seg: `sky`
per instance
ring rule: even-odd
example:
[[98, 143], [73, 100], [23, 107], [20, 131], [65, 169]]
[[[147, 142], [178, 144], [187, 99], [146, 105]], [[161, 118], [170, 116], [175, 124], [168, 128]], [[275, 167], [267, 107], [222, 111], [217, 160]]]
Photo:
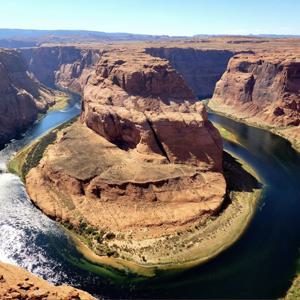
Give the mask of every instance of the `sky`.
[[0, 0], [0, 28], [45, 29], [78, 29], [111, 32], [127, 32], [131, 33], [179, 35], [212, 34], [300, 34], [300, 0], [194, 0]]

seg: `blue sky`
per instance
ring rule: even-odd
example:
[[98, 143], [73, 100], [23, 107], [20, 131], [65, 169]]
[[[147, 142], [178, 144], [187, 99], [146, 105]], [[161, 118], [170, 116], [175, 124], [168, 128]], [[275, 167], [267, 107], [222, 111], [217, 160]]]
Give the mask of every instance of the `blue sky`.
[[0, 20], [0, 28], [52, 29], [80, 29], [113, 32], [124, 32], [154, 34], [183, 35], [206, 34], [251, 34], [266, 33], [289, 34], [300, 34], [300, 0], [190, 0], [0, 0], [1, 15]]

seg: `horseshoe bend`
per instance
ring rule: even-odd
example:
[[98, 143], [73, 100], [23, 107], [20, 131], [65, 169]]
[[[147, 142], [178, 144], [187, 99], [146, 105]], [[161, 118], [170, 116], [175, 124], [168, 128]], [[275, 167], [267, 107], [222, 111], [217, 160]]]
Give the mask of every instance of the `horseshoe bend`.
[[[7, 41], [0, 30], [0, 53], [0, 299], [54, 299], [133, 298], [270, 299], [282, 297], [290, 287], [286, 299], [297, 299], [299, 276], [292, 282], [297, 272], [299, 237], [296, 229], [300, 222], [298, 216], [300, 150], [300, 50], [299, 37], [247, 36], [210, 36], [176, 37], [76, 31], [23, 32], [19, 39], [17, 29]], [[47, 279], [49, 283], [32, 275], [28, 271]]]
[[[167, 60], [152, 56], [139, 49], [129, 52], [119, 48], [104, 52], [82, 88], [83, 99], [80, 119], [60, 130], [55, 130], [55, 137], [44, 150], [42, 159], [23, 174], [26, 182], [26, 189], [34, 204], [50, 217], [60, 222], [69, 230], [81, 252], [93, 262], [111, 265], [120, 269], [129, 269], [142, 275], [151, 276], [155, 274], [155, 269], [169, 269], [189, 267], [211, 259], [236, 241], [248, 224], [259, 196], [260, 186], [256, 178], [243, 168], [239, 161], [224, 153], [220, 133], [208, 119], [206, 109], [196, 97], [183, 78], [170, 64]], [[27, 162], [37, 160], [34, 154]]]

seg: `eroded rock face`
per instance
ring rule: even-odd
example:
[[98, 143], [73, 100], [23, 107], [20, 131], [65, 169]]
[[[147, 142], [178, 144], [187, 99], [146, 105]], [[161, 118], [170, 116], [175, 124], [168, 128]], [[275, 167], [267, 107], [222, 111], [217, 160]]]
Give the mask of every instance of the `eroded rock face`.
[[0, 144], [3, 144], [20, 132], [35, 121], [39, 112], [45, 112], [49, 106], [54, 103], [54, 93], [40, 83], [29, 73], [20, 53], [14, 50], [0, 50]]
[[154, 56], [167, 59], [171, 64], [185, 79], [189, 86], [194, 92], [197, 97], [202, 98], [207, 98], [212, 96], [213, 94], [216, 82], [219, 80], [225, 71], [229, 60], [235, 53], [234, 51], [224, 50], [218, 50], [198, 49], [174, 47], [170, 48], [166, 47], [157, 48], [153, 47], [151, 48], [146, 48], [146, 52]]
[[75, 92], [80, 93], [85, 85], [89, 74], [101, 55], [101, 51], [97, 49], [81, 48], [73, 46], [41, 46], [41, 47], [22, 49], [22, 54], [29, 66], [30, 71], [34, 73], [37, 79], [48, 86], [54, 87], [56, 86], [68, 89]]
[[4, 300], [7, 299], [15, 299], [34, 300], [38, 299], [61, 300], [89, 300], [96, 299], [87, 293], [77, 289], [65, 285], [59, 286], [55, 286], [50, 284], [46, 281], [37, 277], [23, 269], [15, 266], [3, 263], [0, 263], [0, 298]]
[[84, 90], [84, 97], [81, 121], [64, 130], [56, 143], [48, 148], [38, 167], [30, 171], [26, 179], [28, 193], [35, 203], [46, 213], [52, 217], [69, 222], [77, 227], [82, 217], [91, 227], [116, 232], [131, 233], [136, 238], [157, 238], [199, 221], [202, 217], [216, 213], [222, 205], [226, 187], [222, 171], [222, 143], [219, 133], [208, 120], [204, 106], [200, 103], [195, 103], [196, 98], [183, 79], [165, 60], [154, 58], [142, 52], [127, 53], [123, 50], [104, 54]]
[[212, 103], [215, 106], [224, 104], [235, 109], [241, 116], [259, 121], [264, 125], [277, 126], [298, 126], [300, 123], [300, 61], [295, 58], [270, 56], [262, 56], [258, 55], [246, 56], [243, 55], [232, 58], [227, 70], [218, 83], [216, 87]]
[[217, 131], [208, 120], [205, 109], [201, 103], [194, 103], [197, 99], [187, 86], [182, 77], [171, 67], [167, 61], [152, 57], [143, 53], [137, 53], [131, 56], [121, 52], [116, 54], [104, 55], [97, 66], [96, 72], [90, 79], [84, 91], [84, 101], [81, 119], [90, 128], [111, 142], [124, 149], [134, 149], [138, 152], [148, 154], [154, 153], [165, 156], [168, 161], [173, 163], [180, 162], [190, 163], [207, 169], [221, 171], [222, 143]]

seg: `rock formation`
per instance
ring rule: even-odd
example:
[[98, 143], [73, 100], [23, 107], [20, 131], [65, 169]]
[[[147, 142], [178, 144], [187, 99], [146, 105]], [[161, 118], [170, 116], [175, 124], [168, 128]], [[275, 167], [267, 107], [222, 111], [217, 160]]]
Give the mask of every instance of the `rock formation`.
[[[263, 126], [272, 127], [278, 130], [285, 129], [281, 134], [292, 133], [287, 136], [299, 141], [300, 136], [300, 60], [295, 56], [281, 53], [276, 55], [272, 53], [268, 55], [238, 55], [232, 58], [226, 71], [217, 85], [210, 106], [214, 109], [243, 119], [252, 124]], [[294, 137], [296, 130], [299, 134]]]
[[54, 92], [39, 83], [28, 71], [20, 53], [14, 50], [0, 50], [0, 132], [0, 144], [4, 143], [15, 136], [22, 131], [29, 125], [33, 123], [37, 118], [38, 113], [45, 112], [50, 105], [54, 104]]
[[11, 265], [3, 263], [0, 263], [0, 298], [4, 300], [12, 299], [33, 300], [76, 300], [89, 300], [96, 299], [87, 293], [82, 291], [65, 285], [59, 286], [55, 286], [48, 283], [47, 281], [43, 280], [21, 268]]
[[146, 52], [154, 56], [167, 59], [171, 64], [185, 79], [190, 88], [193, 90], [197, 97], [202, 99], [212, 97], [216, 83], [221, 77], [225, 71], [229, 60], [236, 52], [227, 50], [199, 49], [190, 47], [186, 48], [176, 47], [171, 48], [165, 47], [152, 47], [150, 48], [146, 48]]
[[292, 283], [292, 284], [287, 292], [287, 293], [284, 298], [281, 299], [286, 300], [290, 300], [299, 299], [300, 297], [300, 277], [299, 275], [295, 277]]
[[41, 46], [41, 47], [22, 49], [22, 54], [27, 63], [28, 63], [29, 69], [36, 77], [39, 81], [48, 86], [53, 87], [59, 86], [57, 87], [68, 89], [75, 92], [80, 93], [85, 85], [89, 74], [101, 55], [101, 50], [86, 47], [66, 46]]
[[[49, 146], [38, 167], [31, 170], [26, 179], [27, 190], [34, 203], [50, 216], [70, 225], [80, 231], [90, 227], [89, 231], [106, 232], [108, 242], [112, 239], [114, 244], [109, 246], [113, 253], [141, 262], [145, 259], [158, 263], [158, 252], [153, 255], [146, 251], [145, 257], [129, 254], [137, 245], [123, 247], [124, 240], [113, 238], [122, 235], [131, 235], [131, 240], [147, 240], [150, 244], [162, 237], [185, 229], [209, 216], [218, 212], [223, 202], [226, 186], [222, 171], [222, 143], [219, 133], [208, 120], [204, 106], [200, 103], [195, 103], [196, 98], [183, 79], [170, 65], [166, 60], [152, 57], [140, 51], [131, 52], [119, 50], [104, 54], [98, 63], [94, 74], [90, 76], [84, 91], [84, 97], [81, 120], [63, 131], [54, 145]], [[92, 245], [95, 251], [101, 254], [105, 242]], [[173, 261], [172, 256], [169, 251], [162, 259]]]

